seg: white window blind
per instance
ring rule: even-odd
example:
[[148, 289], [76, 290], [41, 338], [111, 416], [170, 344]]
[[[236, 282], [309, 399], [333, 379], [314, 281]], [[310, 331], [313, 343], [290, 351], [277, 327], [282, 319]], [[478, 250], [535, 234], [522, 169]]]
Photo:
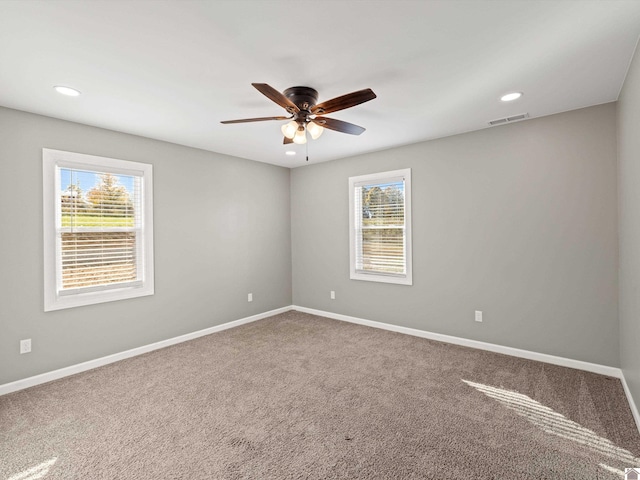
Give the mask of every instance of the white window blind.
[[48, 149], [43, 149], [43, 194], [45, 274], [45, 311], [154, 294], [153, 263], [152, 165]]
[[357, 238], [356, 251], [356, 270], [361, 272], [372, 271], [384, 274], [405, 274], [405, 251], [404, 178], [389, 180], [383, 183], [361, 183], [355, 185], [356, 210], [355, 214], [358, 218], [356, 229]]
[[396, 283], [411, 284], [410, 265], [410, 211], [409, 207], [410, 177], [410, 169], [350, 178], [351, 218], [351, 278]]
[[[69, 180], [68, 186], [59, 195], [57, 222], [57, 240], [60, 246], [59, 250], [60, 262], [58, 288], [61, 295], [78, 289], [95, 289], [112, 287], [116, 284], [131, 284], [141, 281], [141, 247], [143, 243], [141, 178], [137, 176], [119, 175], [103, 172], [61, 168], [59, 173], [60, 177]], [[94, 178], [97, 183], [86, 193], [79, 187], [81, 178]]]

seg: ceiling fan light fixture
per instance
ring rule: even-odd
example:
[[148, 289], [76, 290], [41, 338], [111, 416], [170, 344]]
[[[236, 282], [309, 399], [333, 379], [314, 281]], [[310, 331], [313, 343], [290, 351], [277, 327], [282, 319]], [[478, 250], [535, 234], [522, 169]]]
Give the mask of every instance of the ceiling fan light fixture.
[[299, 126], [293, 138], [293, 142], [296, 144], [304, 144], [307, 142], [306, 133], [304, 126], [300, 125], [302, 126]]
[[298, 129], [298, 125], [296, 121], [291, 121], [281, 127], [281, 130], [284, 136], [290, 139], [293, 139]]
[[318, 139], [322, 134], [324, 130], [324, 128], [316, 123], [312, 121], [310, 121], [307, 125], [307, 130], [311, 136], [314, 140]]

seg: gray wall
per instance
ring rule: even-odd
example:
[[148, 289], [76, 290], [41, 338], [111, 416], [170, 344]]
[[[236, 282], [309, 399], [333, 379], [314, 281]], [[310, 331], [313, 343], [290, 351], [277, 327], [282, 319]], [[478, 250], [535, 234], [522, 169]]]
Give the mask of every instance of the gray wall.
[[[0, 108], [0, 239], [0, 384], [59, 368], [292, 304], [613, 366], [619, 366], [616, 147], [616, 106], [609, 104], [366, 155], [290, 170], [158, 141]], [[43, 313], [42, 258], [42, 184], [41, 149], [45, 147], [150, 163], [154, 165], [155, 260], [156, 292], [154, 296], [53, 312]], [[413, 168], [414, 286], [403, 286], [349, 280], [348, 250], [347, 177], [406, 167]], [[638, 138], [631, 129], [639, 124], [638, 63], [636, 59], [619, 106], [621, 198], [621, 283], [622, 365], [633, 389], [640, 390], [640, 364], [631, 350], [640, 334], [633, 317], [640, 287], [640, 218], [637, 182], [640, 178]], [[18, 355], [19, 339], [33, 338], [33, 353]], [[485, 311], [483, 324], [472, 321], [475, 309]], [[254, 293], [254, 303], [246, 303], [246, 293]], [[329, 290], [337, 291], [336, 301], [329, 298]]]
[[619, 172], [619, 232], [620, 250], [619, 289], [621, 366], [631, 393], [636, 403], [640, 400], [640, 357], [638, 353], [640, 344], [640, 168], [640, 49], [637, 50], [618, 102], [618, 150]]
[[[283, 168], [12, 110], [0, 107], [0, 384], [82, 362], [291, 304], [290, 204], [289, 199], [290, 171]], [[155, 296], [43, 313], [42, 182], [42, 147], [149, 163], [154, 167]], [[19, 356], [19, 339], [32, 338], [33, 352]], [[253, 292], [254, 303], [247, 303], [247, 292]]]
[[[293, 300], [296, 305], [612, 366], [619, 366], [617, 294], [617, 261], [616, 108], [614, 103], [594, 107], [293, 170], [291, 180], [293, 285]], [[412, 167], [413, 199], [413, 287], [349, 280], [348, 219], [348, 176]], [[474, 323], [474, 310], [484, 311], [484, 323]], [[336, 300], [330, 300], [329, 290], [336, 290]]]

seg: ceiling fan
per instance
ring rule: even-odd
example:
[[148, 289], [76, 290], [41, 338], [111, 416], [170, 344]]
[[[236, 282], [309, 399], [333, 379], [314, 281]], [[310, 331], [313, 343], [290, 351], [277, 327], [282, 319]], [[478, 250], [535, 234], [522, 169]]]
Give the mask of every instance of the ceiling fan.
[[313, 139], [317, 139], [322, 133], [324, 128], [353, 135], [360, 135], [366, 129], [354, 124], [323, 116], [326, 114], [349, 108], [376, 98], [375, 93], [369, 88], [354, 92], [317, 104], [318, 92], [313, 88], [302, 86], [291, 87], [281, 93], [265, 83], [251, 83], [254, 87], [268, 98], [285, 109], [292, 116], [280, 116], [221, 121], [226, 124], [242, 123], [275, 120], [292, 120], [281, 127], [284, 137], [284, 144], [296, 143], [303, 144], [307, 141], [306, 135], [307, 131]]

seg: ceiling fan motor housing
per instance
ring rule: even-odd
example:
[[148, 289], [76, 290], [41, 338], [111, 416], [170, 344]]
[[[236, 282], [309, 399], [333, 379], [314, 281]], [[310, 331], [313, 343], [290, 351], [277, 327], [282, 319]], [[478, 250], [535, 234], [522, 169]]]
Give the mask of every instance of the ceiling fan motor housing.
[[314, 88], [302, 86], [297, 86], [286, 89], [283, 93], [283, 95], [300, 108], [302, 115], [298, 115], [304, 120], [306, 120], [306, 116], [311, 114], [310, 109], [317, 104], [318, 97], [318, 93]]

